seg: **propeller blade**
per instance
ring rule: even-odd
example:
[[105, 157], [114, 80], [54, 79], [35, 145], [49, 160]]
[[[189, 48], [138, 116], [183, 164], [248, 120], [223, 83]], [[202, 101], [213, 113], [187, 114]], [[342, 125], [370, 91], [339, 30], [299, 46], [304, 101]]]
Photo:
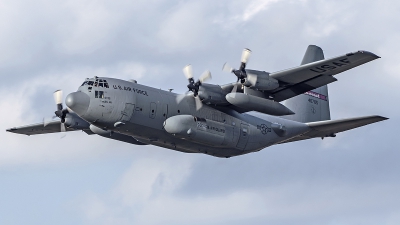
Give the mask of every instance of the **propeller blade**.
[[182, 101], [186, 96], [187, 95], [182, 94], [181, 95], [177, 95], [176, 98], [177, 99], [175, 99], [177, 104], [180, 104]]
[[61, 132], [66, 132], [66, 128], [64, 123], [61, 123]]
[[59, 90], [55, 91], [53, 95], [54, 97], [55, 102], [57, 105], [62, 104], [63, 99], [63, 95], [62, 90]]
[[62, 139], [63, 138], [66, 136], [66, 128], [64, 123], [61, 123], [61, 132], [62, 134], [60, 138]]
[[245, 48], [242, 53], [242, 55], [241, 62], [243, 63], [247, 63], [248, 60], [251, 54], [251, 50], [246, 48]]
[[206, 71], [200, 76], [199, 80], [201, 83], [205, 82], [205, 81], [210, 79], [212, 78], [211, 75], [210, 71], [206, 70], [208, 71]]
[[48, 124], [49, 124], [56, 118], [58, 117], [54, 116], [52, 117], [47, 117], [43, 118], [43, 124], [45, 128]]
[[253, 74], [247, 74], [247, 82], [248, 80], [253, 87], [256, 85], [257, 81], [257, 75]]
[[222, 70], [226, 72], [229, 72], [230, 73], [234, 70], [233, 67], [232, 67], [227, 63], [226, 62], [223, 66]]
[[187, 79], [189, 79], [193, 78], [192, 66], [190, 64], [188, 65], [183, 68], [183, 72], [185, 75]]
[[195, 99], [196, 111], [200, 110], [201, 109], [203, 105], [201, 99], [199, 97], [195, 97]]
[[236, 93], [237, 91], [237, 87], [239, 83], [235, 83], [233, 88], [231, 92], [232, 93]]

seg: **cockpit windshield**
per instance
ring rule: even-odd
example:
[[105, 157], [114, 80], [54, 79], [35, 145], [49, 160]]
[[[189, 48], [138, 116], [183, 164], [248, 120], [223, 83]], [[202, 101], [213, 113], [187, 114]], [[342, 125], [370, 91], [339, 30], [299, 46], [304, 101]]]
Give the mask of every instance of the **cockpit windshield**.
[[88, 81], [82, 82], [84, 83], [80, 86], [86, 86], [84, 85], [91, 86], [100, 87], [109, 88], [108, 82], [105, 80], [101, 79], [97, 79], [94, 81]]

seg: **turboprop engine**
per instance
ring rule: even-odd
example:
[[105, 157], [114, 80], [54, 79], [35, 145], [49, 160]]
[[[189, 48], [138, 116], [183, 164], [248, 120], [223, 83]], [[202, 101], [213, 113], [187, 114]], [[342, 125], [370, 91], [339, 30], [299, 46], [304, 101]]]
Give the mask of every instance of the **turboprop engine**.
[[79, 129], [88, 129], [90, 124], [78, 116], [74, 113], [67, 113], [65, 117], [65, 121], [64, 123], [68, 128]]
[[273, 90], [279, 87], [279, 82], [275, 79], [269, 76], [269, 73], [264, 71], [250, 70], [246, 68], [249, 58], [251, 54], [251, 50], [246, 48], [242, 53], [241, 63], [239, 69], [235, 69], [228, 64], [226, 62], [223, 67], [223, 71], [233, 73], [237, 78], [237, 84], [233, 87], [232, 93], [236, 92], [237, 86], [240, 81], [244, 86], [253, 88], [257, 90], [268, 91]]
[[200, 85], [199, 92], [199, 96], [202, 100], [202, 102], [206, 104], [217, 105], [229, 105], [225, 97], [229, 92], [228, 92], [224, 90], [218, 85], [209, 84], [203, 83], [201, 87]]
[[214, 121], [196, 117], [189, 115], [178, 115], [168, 118], [164, 123], [164, 129], [169, 133], [179, 137], [183, 139], [187, 139], [207, 145], [214, 146], [219, 146], [230, 147], [235, 146], [237, 141], [233, 140], [233, 134], [234, 130], [233, 126], [226, 124]]
[[244, 86], [254, 88], [252, 89], [267, 91], [273, 90], [279, 87], [279, 82], [275, 79], [269, 76], [269, 73], [268, 73], [264, 71], [250, 70], [246, 69], [247, 77], [244, 83], [243, 84]]

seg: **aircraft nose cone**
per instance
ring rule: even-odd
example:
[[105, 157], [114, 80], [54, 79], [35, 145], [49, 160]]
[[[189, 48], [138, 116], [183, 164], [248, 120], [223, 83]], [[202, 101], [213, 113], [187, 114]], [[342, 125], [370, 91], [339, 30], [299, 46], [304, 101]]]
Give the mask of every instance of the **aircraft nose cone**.
[[72, 92], [74, 93], [70, 93], [66, 98], [66, 105], [72, 110], [79, 115], [83, 115], [87, 112], [90, 102], [90, 97], [86, 94], [82, 92]]

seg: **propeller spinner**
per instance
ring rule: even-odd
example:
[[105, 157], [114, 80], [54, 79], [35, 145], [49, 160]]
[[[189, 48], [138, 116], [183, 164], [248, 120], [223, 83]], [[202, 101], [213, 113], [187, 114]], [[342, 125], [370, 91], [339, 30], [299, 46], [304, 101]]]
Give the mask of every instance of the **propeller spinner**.
[[[202, 103], [201, 100], [198, 95], [199, 93], [199, 89], [203, 82], [204, 82], [209, 79], [211, 79], [211, 75], [210, 71], [206, 71], [199, 77], [198, 81], [195, 82], [193, 75], [192, 66], [189, 64], [183, 68], [183, 72], [187, 79], [188, 79], [189, 83], [187, 86], [189, 90], [189, 91], [193, 92], [193, 97], [194, 95], [196, 105], [196, 109], [198, 110], [202, 107]], [[186, 96], [179, 96], [177, 99], [178, 103], [179, 102]]]
[[185, 75], [189, 82], [189, 83], [187, 86], [189, 90], [189, 91], [193, 92], [195, 98], [196, 97], [198, 96], [199, 87], [203, 84], [202, 83], [209, 79], [211, 79], [211, 75], [210, 71], [206, 71], [202, 74], [197, 82], [194, 81], [193, 77], [192, 66], [189, 64], [183, 68], [183, 71]]
[[63, 95], [62, 90], [56, 90], [53, 95], [55, 102], [57, 106], [57, 111], [55, 111], [55, 117], [54, 115], [51, 119], [47, 118], [44, 118], [44, 126], [47, 126], [52, 120], [53, 119], [57, 117], [60, 118], [61, 122], [61, 126], [60, 130], [61, 132], [65, 132], [66, 130], [65, 123], [66, 114], [70, 112], [66, 109], [63, 109], [63, 105], [62, 103], [63, 99]]
[[251, 50], [246, 48], [245, 48], [242, 53], [241, 62], [239, 69], [235, 69], [232, 67], [227, 63], [225, 63], [223, 67], [223, 71], [233, 73], [237, 78], [237, 82], [241, 81], [241, 83], [243, 83], [245, 82], [245, 78], [247, 78], [247, 74], [245, 68], [251, 54]]

